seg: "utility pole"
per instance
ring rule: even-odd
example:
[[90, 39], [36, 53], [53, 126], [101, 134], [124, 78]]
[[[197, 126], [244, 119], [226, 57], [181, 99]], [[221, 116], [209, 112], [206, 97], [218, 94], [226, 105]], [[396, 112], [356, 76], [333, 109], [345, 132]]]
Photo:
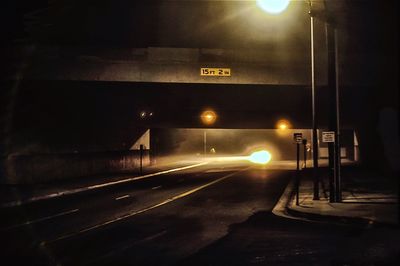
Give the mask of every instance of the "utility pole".
[[329, 100], [329, 130], [335, 132], [335, 140], [328, 145], [329, 152], [330, 186], [330, 202], [341, 202], [341, 187], [340, 164], [340, 142], [339, 119], [339, 96], [338, 73], [338, 66], [337, 41], [336, 39], [337, 35], [333, 20], [328, 18], [326, 25], [326, 36], [328, 55], [328, 78]]
[[315, 66], [314, 43], [314, 17], [315, 15], [312, 9], [312, 1], [310, 0], [309, 1], [310, 28], [310, 41], [311, 63], [311, 76], [312, 98], [312, 144], [313, 166], [313, 200], [319, 200], [319, 182], [318, 159], [318, 134], [317, 127], [316, 106], [316, 102], [315, 97], [316, 99], [315, 86]]

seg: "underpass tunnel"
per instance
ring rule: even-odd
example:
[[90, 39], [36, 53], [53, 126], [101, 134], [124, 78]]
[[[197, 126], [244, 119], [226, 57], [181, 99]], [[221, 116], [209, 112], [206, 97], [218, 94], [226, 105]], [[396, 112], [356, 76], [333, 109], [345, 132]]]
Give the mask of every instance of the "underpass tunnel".
[[186, 155], [190, 157], [215, 156], [246, 156], [257, 150], [267, 150], [272, 154], [273, 158], [279, 160], [290, 159], [294, 159], [296, 155], [296, 150], [293, 138], [293, 132], [302, 132], [304, 137], [310, 140], [310, 130], [300, 130], [288, 129], [284, 130], [266, 129], [223, 129], [201, 128], [173, 128], [171, 129], [159, 129], [153, 130], [153, 147], [158, 149], [157, 154], [161, 156], [176, 155]]
[[[254, 152], [262, 150], [268, 151], [271, 155], [273, 160], [296, 160], [296, 143], [294, 139], [294, 133], [301, 133], [303, 139], [307, 140], [305, 144], [301, 143], [301, 157], [303, 158], [303, 150], [305, 147], [308, 161], [312, 158], [312, 129], [279, 128], [275, 129], [243, 129], [199, 128], [156, 128], [150, 130], [151, 154], [156, 160], [158, 157], [179, 156], [184, 156], [188, 158], [198, 158], [209, 157], [213, 158], [232, 156], [248, 156]], [[353, 130], [344, 130], [342, 133], [342, 142], [341, 157], [351, 160], [358, 160], [358, 143], [354, 138], [355, 134]], [[328, 144], [322, 142], [322, 131], [318, 130], [318, 134], [319, 158], [326, 159], [328, 156]]]

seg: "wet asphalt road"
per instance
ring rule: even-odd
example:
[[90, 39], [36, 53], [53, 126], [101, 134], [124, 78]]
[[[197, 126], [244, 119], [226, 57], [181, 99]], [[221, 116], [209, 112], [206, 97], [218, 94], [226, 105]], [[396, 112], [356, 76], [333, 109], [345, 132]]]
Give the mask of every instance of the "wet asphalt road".
[[0, 229], [2, 242], [1, 257], [10, 265], [254, 265], [389, 265], [396, 260], [399, 253], [399, 231], [392, 228], [365, 228], [361, 227], [311, 223], [286, 219], [274, 216], [271, 212], [293, 173], [289, 170], [271, 170], [244, 164], [211, 164], [169, 174], [151, 177], [126, 184], [29, 204], [21, 207], [1, 209]]

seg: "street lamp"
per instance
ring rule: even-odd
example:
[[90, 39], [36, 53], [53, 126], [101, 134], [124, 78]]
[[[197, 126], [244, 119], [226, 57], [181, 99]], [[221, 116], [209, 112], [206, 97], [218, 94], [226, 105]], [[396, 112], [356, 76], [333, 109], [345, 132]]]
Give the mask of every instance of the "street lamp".
[[312, 147], [313, 153], [313, 177], [314, 181], [313, 188], [314, 186], [313, 193], [313, 200], [319, 200], [319, 187], [318, 164], [318, 135], [316, 117], [315, 91], [315, 66], [314, 43], [314, 14], [312, 8], [312, 0], [308, 0], [309, 7], [310, 23], [310, 41], [311, 63], [311, 70], [312, 104], [312, 141], [313, 149]]
[[274, 14], [278, 14], [282, 12], [288, 7], [290, 0], [257, 0], [257, 4], [260, 8], [269, 13]]
[[[202, 122], [207, 126], [210, 126], [216, 122], [217, 117], [216, 113], [212, 110], [207, 110], [203, 111], [200, 117]], [[207, 133], [205, 129], [204, 131], [203, 141], [204, 147], [204, 156], [206, 156], [207, 152]]]
[[[319, 197], [319, 188], [318, 165], [318, 136], [316, 118], [315, 93], [315, 76], [314, 41], [314, 14], [312, 11], [312, 0], [303, 0], [308, 3], [309, 7], [310, 23], [310, 39], [311, 61], [311, 78], [312, 100], [312, 134], [313, 154], [314, 184], [313, 199], [318, 201]], [[262, 9], [267, 12], [271, 14], [277, 14], [282, 12], [288, 7], [290, 0], [257, 0], [257, 5]]]
[[287, 129], [291, 128], [291, 125], [289, 121], [285, 119], [283, 119], [279, 120], [276, 124], [276, 128], [283, 131]]

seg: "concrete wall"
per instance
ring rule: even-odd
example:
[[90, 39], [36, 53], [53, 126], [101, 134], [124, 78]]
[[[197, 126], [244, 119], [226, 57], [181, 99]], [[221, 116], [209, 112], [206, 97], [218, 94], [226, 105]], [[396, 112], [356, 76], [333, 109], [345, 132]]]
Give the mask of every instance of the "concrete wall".
[[[4, 160], [5, 174], [2, 183], [9, 184], [24, 184], [43, 183], [52, 181], [82, 177], [88, 177], [98, 175], [103, 175], [123, 173], [139, 173], [140, 169], [140, 151], [124, 151], [112, 152], [90, 153], [60, 154], [15, 155], [17, 156], [11, 156]], [[144, 150], [143, 157], [143, 166], [149, 165], [150, 161], [149, 150]]]
[[[305, 54], [297, 55], [289, 55], [287, 51], [275, 52], [260, 50], [226, 49], [168, 48], [156, 47], [129, 49], [122, 49], [118, 52], [110, 48], [108, 52], [118, 54], [118, 56], [111, 57], [102, 50], [93, 52], [83, 51], [73, 47], [34, 47], [31, 52], [31, 58], [28, 65], [23, 72], [24, 79], [55, 80], [100, 81], [147, 82], [189, 83], [238, 84], [300, 85], [310, 85], [310, 75], [309, 56]], [[200, 68], [231, 68], [231, 76], [227, 77], [200, 76]], [[318, 73], [321, 78], [318, 84], [325, 84], [325, 62], [317, 61]], [[11, 75], [11, 79], [17, 78]]]
[[[298, 54], [292, 54], [285, 50], [275, 51], [256, 49], [249, 50], [239, 49], [172, 48], [158, 47], [123, 49], [117, 50], [109, 47], [108, 51], [98, 49], [79, 49], [75, 47], [66, 47], [34, 46], [29, 49], [21, 47], [16, 53], [28, 55], [20, 62], [8, 67], [19, 69], [7, 75], [9, 79], [46, 80], [104, 81], [139, 82], [194, 83], [229, 84], [256, 84], [279, 85], [294, 85], [307, 86], [311, 85], [310, 59], [308, 53]], [[390, 75], [380, 75], [376, 68], [377, 63], [368, 62], [388, 62], [389, 57], [380, 55], [368, 55], [367, 60], [365, 54], [352, 54], [344, 56], [339, 53], [340, 81], [340, 86], [358, 86], [375, 84], [379, 80], [386, 82], [394, 78]], [[315, 72], [317, 86], [323, 86], [327, 84], [327, 66], [325, 50], [321, 49], [316, 56]], [[231, 76], [227, 77], [200, 76], [200, 68], [231, 68]]]

